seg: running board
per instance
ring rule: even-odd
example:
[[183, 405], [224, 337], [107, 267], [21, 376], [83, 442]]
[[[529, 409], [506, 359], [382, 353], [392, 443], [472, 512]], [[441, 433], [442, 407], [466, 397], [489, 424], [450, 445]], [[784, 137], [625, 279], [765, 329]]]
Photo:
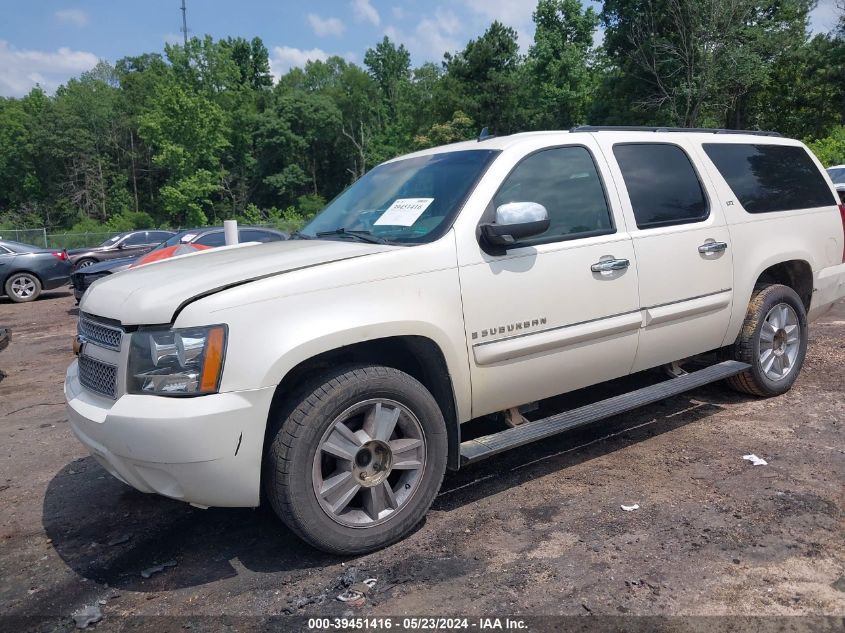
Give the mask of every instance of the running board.
[[626, 393], [545, 418], [529, 422], [499, 432], [463, 442], [460, 446], [461, 466], [482, 460], [507, 450], [528, 444], [603, 419], [669, 398], [713, 382], [730, 377], [748, 369], [751, 365], [737, 361], [729, 360], [663, 382]]

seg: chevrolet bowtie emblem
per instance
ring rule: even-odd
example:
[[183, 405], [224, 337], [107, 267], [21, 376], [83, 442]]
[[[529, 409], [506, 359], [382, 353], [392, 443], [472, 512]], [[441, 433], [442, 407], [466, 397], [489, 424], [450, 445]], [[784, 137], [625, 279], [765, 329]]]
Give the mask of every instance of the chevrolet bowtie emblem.
[[73, 344], [72, 346], [74, 354], [78, 357], [81, 353], [85, 342], [82, 336], [76, 335], [73, 340]]

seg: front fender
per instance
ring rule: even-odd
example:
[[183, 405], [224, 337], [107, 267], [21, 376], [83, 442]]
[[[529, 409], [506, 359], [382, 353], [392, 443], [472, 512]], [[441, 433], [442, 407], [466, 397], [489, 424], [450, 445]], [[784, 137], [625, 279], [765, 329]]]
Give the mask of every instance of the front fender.
[[[258, 281], [205, 298], [189, 305], [178, 319], [177, 326], [205, 323], [226, 323], [230, 328], [221, 387], [222, 391], [254, 389], [278, 385], [289, 371], [301, 363], [319, 354], [360, 342], [396, 336], [416, 336], [428, 338], [439, 346], [451, 377], [459, 420], [463, 421], [470, 418], [471, 389], [458, 274], [453, 258], [449, 266], [433, 269], [292, 294], [281, 292], [280, 285], [294, 281], [283, 276]], [[299, 288], [307, 284], [301, 279], [294, 284]], [[317, 271], [302, 271], [315, 276]]]

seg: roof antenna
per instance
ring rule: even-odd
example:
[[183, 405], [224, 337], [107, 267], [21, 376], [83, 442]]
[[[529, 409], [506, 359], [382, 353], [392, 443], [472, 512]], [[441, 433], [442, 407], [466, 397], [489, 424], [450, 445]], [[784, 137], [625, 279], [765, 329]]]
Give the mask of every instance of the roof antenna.
[[487, 126], [484, 126], [481, 131], [478, 137], [477, 136], [477, 141], [480, 142], [494, 137], [495, 135], [490, 134]]

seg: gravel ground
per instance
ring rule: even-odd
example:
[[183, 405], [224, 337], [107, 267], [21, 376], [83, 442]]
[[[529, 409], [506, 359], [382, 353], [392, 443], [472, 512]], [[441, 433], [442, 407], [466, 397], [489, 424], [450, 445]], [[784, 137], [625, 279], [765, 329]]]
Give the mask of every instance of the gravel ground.
[[[0, 434], [4, 459], [0, 463], [0, 614], [32, 616], [40, 630], [73, 627], [69, 615], [83, 606], [98, 604], [107, 623], [128, 614], [181, 615], [342, 615], [465, 614], [810, 615], [845, 616], [845, 302], [812, 326], [810, 350], [801, 377], [790, 394], [770, 400], [743, 397], [716, 384], [450, 474], [424, 523], [403, 542], [371, 555], [346, 560], [320, 553], [301, 543], [265, 510], [199, 509], [132, 490], [104, 472], [73, 437], [65, 418], [62, 389], [77, 312], [67, 292], [52, 292], [33, 304], [17, 305], [0, 298], [0, 325], [12, 328], [13, 342], [0, 356], [0, 367], [9, 375], [0, 382]], [[364, 606], [352, 607], [335, 599], [348, 584], [372, 577], [378, 579]], [[750, 452], [767, 459], [768, 466], [753, 466], [741, 457]], [[627, 513], [619, 506], [635, 503], [641, 508]]]

